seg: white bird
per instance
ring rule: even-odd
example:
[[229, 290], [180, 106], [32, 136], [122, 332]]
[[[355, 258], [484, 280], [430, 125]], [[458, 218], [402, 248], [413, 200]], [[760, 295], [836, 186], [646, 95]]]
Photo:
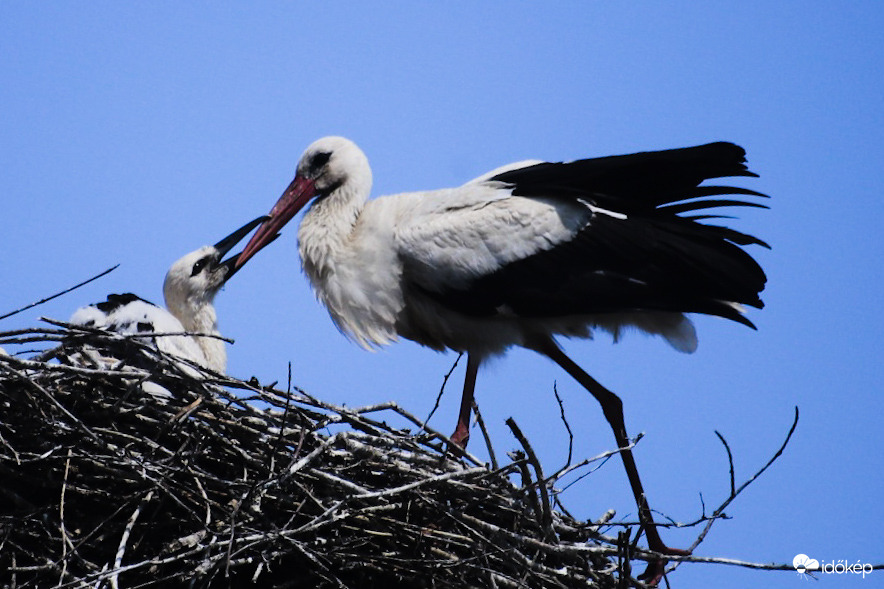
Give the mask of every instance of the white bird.
[[[761, 268], [740, 246], [765, 243], [752, 236], [699, 222], [715, 216], [694, 212], [722, 206], [764, 206], [743, 200], [708, 198], [723, 195], [765, 196], [752, 190], [723, 186], [699, 186], [704, 180], [730, 176], [757, 176], [746, 169], [744, 149], [724, 141], [695, 147], [558, 163], [527, 161], [501, 167], [457, 188], [398, 194], [368, 201], [373, 176], [366, 157], [354, 143], [341, 137], [325, 137], [309, 146], [298, 163], [296, 175], [236, 262], [241, 265], [276, 236], [279, 230], [303, 207], [313, 201], [297, 231], [302, 267], [338, 329], [366, 348], [375, 348], [403, 337], [437, 350], [452, 349], [469, 355], [459, 419], [451, 441], [465, 447], [477, 370], [484, 360], [518, 344], [553, 359], [596, 397], [613, 429], [652, 550], [664, 553], [684, 553], [666, 546], [657, 533], [630, 450], [620, 399], [593, 379], [561, 351], [555, 336], [588, 337], [597, 329], [619, 336], [627, 327], [661, 336], [680, 352], [692, 352], [698, 344], [693, 324], [683, 313], [715, 314], [751, 326], [742, 305], [763, 306], [759, 296], [767, 279]], [[662, 573], [663, 562], [652, 563], [645, 575], [657, 582]]]
[[220, 289], [242, 265], [237, 265], [239, 254], [222, 261], [223, 257], [250, 232], [268, 217], [261, 217], [252, 221], [212, 246], [204, 246], [186, 255], [174, 263], [166, 275], [163, 288], [166, 310], [131, 293], [109, 295], [106, 301], [79, 308], [71, 318], [69, 323], [134, 335], [144, 335], [161, 351], [218, 373], [225, 373], [227, 361], [225, 343], [219, 336], [214, 299]]

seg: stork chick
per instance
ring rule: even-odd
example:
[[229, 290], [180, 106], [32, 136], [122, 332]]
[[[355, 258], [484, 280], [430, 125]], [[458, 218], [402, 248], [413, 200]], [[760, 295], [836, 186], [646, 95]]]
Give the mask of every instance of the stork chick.
[[214, 299], [218, 292], [242, 265], [237, 265], [239, 253], [223, 261], [224, 256], [250, 232], [268, 217], [260, 217], [247, 224], [212, 246], [204, 246], [184, 256], [172, 265], [165, 277], [163, 289], [166, 308], [162, 308], [131, 293], [109, 295], [106, 301], [79, 308], [71, 317], [70, 323], [112, 331], [124, 334], [149, 336], [159, 350], [219, 373], [225, 373], [227, 361], [225, 345], [219, 335]]

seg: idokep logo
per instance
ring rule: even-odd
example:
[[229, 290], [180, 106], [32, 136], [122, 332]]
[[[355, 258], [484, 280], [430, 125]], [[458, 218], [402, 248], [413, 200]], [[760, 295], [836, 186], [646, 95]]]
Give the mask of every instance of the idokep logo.
[[807, 575], [813, 577], [813, 572], [818, 572], [822, 574], [853, 574], [862, 575], [863, 578], [874, 570], [871, 564], [858, 562], [851, 564], [844, 560], [825, 562], [821, 563], [816, 559], [811, 558], [805, 554], [797, 554], [793, 559], [793, 565], [799, 575], [803, 576]]
[[798, 573], [802, 574], [818, 570], [819, 568], [819, 563], [816, 559], [812, 559], [805, 554], [797, 554], [793, 559], [793, 565]]

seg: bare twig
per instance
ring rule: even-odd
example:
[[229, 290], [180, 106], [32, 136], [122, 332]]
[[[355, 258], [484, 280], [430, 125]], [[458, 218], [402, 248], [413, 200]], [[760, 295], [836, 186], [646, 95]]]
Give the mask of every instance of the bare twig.
[[47, 302], [68, 293], [104, 276], [117, 268], [120, 265], [118, 264], [74, 286], [50, 296], [3, 315], [0, 315], [0, 320], [4, 319]]
[[497, 471], [499, 467], [494, 449], [487, 428], [483, 419], [477, 402], [473, 399], [472, 409], [474, 413], [485, 443], [487, 451], [488, 451], [492, 469]]
[[448, 372], [444, 375], [442, 384], [438, 393], [433, 407], [427, 416], [423, 421], [420, 428], [416, 434], [419, 435], [421, 431], [425, 431], [425, 425], [428, 424], [432, 417], [438, 409], [447, 383], [464, 353], [460, 352]]
[[109, 579], [110, 586], [114, 589], [118, 589], [118, 585], [119, 571], [122, 565], [122, 561], [131, 532], [144, 506], [153, 498], [154, 490], [150, 490], [145, 496], [133, 512], [128, 521], [125, 527], [119, 543], [114, 562]]
[[67, 570], [67, 563], [68, 547], [72, 545], [68, 536], [65, 526], [65, 496], [67, 488], [68, 477], [70, 469], [71, 449], [68, 449], [67, 456], [65, 463], [64, 476], [61, 489], [59, 507], [59, 530], [61, 534], [62, 552], [61, 558], [62, 564], [62, 568], [58, 583], [59, 587], [62, 583]]
[[730, 496], [734, 496], [736, 492], [735, 489], [735, 471], [733, 457], [731, 450], [726, 440], [721, 433], [716, 430], [714, 432], [724, 446], [728, 457], [730, 481]]
[[511, 430], [524, 449], [527, 456], [528, 461], [534, 469], [537, 481], [537, 487], [540, 494], [540, 510], [538, 514], [541, 518], [541, 528], [549, 539], [555, 536], [552, 527], [552, 515], [550, 502], [546, 482], [541, 465], [532, 447], [512, 417], [510, 417], [505, 422]]
[[708, 520], [704, 528], [687, 551], [692, 552], [705, 538], [715, 521], [723, 515], [724, 511], [739, 494], [769, 468], [783, 453], [797, 427], [799, 418], [799, 410], [797, 405], [794, 410], [794, 418], [790, 428], [783, 442], [776, 452], [765, 464], [748, 479], [741, 484], [738, 488], [734, 489], [733, 484], [733, 464], [729, 447], [728, 452], [731, 474], [731, 493], [715, 510]]
[[568, 450], [568, 454], [566, 462], [562, 468], [566, 469], [571, 464], [573, 448], [574, 436], [566, 416], [563, 402], [558, 392], [556, 383], [554, 383], [553, 388], [554, 395], [560, 409], [560, 415], [569, 437]]

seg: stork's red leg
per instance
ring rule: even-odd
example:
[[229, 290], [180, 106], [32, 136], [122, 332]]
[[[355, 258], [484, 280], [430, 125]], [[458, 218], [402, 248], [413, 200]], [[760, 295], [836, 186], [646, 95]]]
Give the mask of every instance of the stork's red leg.
[[[622, 402], [616, 394], [607, 389], [584, 371], [563, 352], [550, 338], [532, 345], [532, 349], [547, 356], [556, 362], [592, 394], [601, 405], [605, 416], [612, 428], [639, 512], [639, 518], [644, 528], [650, 550], [666, 555], [689, 555], [687, 551], [670, 548], [664, 544], [659, 534], [650, 508], [642, 486], [636, 464], [629, 445], [622, 408]], [[650, 561], [646, 570], [639, 578], [652, 585], [658, 584], [663, 575], [667, 560]]]
[[457, 424], [454, 432], [450, 438], [453, 443], [463, 449], [466, 448], [470, 435], [469, 428], [477, 374], [480, 362], [479, 357], [473, 354], [468, 354], [466, 373], [459, 414]]

